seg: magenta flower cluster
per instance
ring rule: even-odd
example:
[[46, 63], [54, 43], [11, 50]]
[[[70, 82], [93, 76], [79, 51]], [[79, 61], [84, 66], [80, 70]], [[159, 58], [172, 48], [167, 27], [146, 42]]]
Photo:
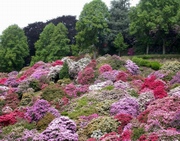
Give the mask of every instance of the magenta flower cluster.
[[66, 84], [64, 91], [71, 97], [77, 97], [77, 94], [80, 94], [88, 92], [89, 88], [89, 85], [79, 85], [77, 86], [72, 83], [71, 83], [67, 85]]

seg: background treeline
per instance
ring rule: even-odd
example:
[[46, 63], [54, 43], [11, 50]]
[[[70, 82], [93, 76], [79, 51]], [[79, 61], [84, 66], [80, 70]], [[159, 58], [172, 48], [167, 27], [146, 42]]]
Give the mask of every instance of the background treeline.
[[91, 53], [95, 59], [97, 55], [110, 54], [126, 55], [143, 54], [176, 54], [180, 53], [180, 49], [179, 45], [180, 41], [180, 0], [174, 0], [159, 1], [155, 0], [140, 0], [139, 4], [134, 7], [130, 7], [130, 0], [112, 0], [110, 8], [107, 7], [105, 3], [100, 0], [93, 0], [89, 3], [85, 4], [80, 15], [78, 21], [75, 16], [64, 16], [53, 19], [46, 22], [37, 22], [30, 24], [22, 29], [17, 26], [19, 25], [12, 25], [5, 29], [0, 37], [0, 71], [8, 72], [14, 70], [19, 70], [24, 66], [31, 64], [32, 66], [35, 62], [40, 61], [48, 62], [59, 59], [65, 56], [74, 55], [78, 55], [86, 53]]

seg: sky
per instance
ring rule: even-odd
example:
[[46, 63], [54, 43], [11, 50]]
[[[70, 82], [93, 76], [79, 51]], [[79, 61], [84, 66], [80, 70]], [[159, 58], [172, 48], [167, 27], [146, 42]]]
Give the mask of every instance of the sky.
[[[36, 22], [41, 22], [39, 21], [45, 22], [52, 19], [63, 16], [64, 15], [69, 15], [76, 16], [78, 20], [78, 18], [80, 14], [83, 9], [83, 6], [87, 3], [91, 2], [93, 0], [1, 0], [0, 5], [0, 34], [1, 36], [3, 30], [4, 30], [9, 26], [15, 24], [22, 28], [27, 26], [28, 24]], [[131, 6], [135, 6], [139, 1], [140, 0], [130, 0], [131, 4]], [[113, 0], [103, 0], [101, 1], [105, 2], [108, 7], [110, 7], [110, 2]]]

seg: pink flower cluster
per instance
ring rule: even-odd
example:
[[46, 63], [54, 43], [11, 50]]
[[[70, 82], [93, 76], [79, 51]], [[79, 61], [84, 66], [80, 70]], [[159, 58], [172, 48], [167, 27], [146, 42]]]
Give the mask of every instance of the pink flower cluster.
[[112, 71], [112, 67], [108, 64], [106, 64], [102, 65], [99, 69], [99, 73], [101, 74], [108, 71]]
[[86, 85], [92, 83], [94, 79], [95, 75], [94, 73], [95, 73], [93, 69], [94, 68], [88, 67], [86, 67], [86, 68], [78, 73], [78, 75], [77, 80], [79, 84]]

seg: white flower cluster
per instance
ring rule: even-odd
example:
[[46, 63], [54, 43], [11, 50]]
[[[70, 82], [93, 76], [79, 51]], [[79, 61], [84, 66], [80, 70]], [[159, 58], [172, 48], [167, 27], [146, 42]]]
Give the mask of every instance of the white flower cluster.
[[102, 82], [89, 86], [89, 90], [92, 91], [100, 90], [105, 87], [109, 85], [113, 85], [113, 82], [109, 80]]

